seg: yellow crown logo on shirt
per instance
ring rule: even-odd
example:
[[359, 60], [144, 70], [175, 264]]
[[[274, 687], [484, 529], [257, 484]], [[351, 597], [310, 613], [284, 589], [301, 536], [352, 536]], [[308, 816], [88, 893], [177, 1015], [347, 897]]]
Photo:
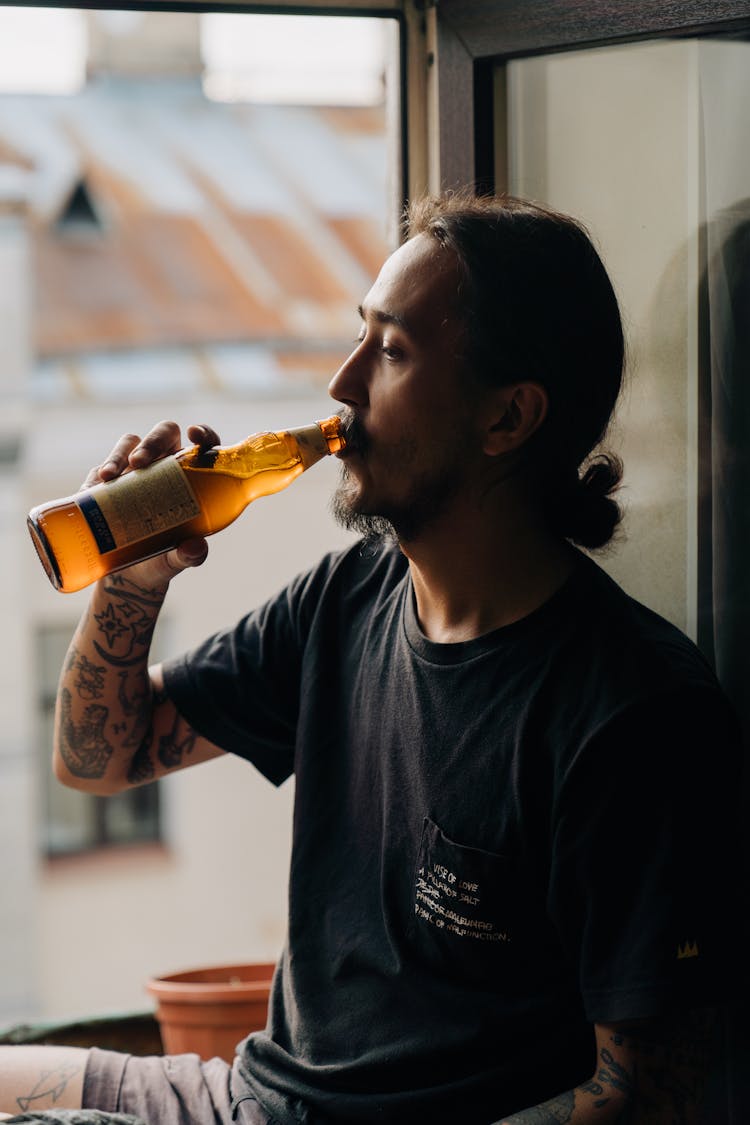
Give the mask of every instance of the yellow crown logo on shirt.
[[678, 946], [677, 957], [679, 959], [698, 957], [699, 953], [697, 942], [686, 942]]

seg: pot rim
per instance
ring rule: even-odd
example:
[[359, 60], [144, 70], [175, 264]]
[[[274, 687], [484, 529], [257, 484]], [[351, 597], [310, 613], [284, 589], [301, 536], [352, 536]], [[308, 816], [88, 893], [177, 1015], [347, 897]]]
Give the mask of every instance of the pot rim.
[[[153, 996], [167, 998], [172, 1002], [213, 1002], [219, 997], [223, 1002], [238, 1003], [263, 995], [267, 996], [276, 966], [276, 962], [248, 962], [241, 964], [204, 966], [156, 977], [148, 978], [145, 989]], [[241, 975], [251, 968], [255, 976], [248, 979]], [[208, 975], [208, 979], [193, 979], [193, 977]], [[213, 973], [217, 979], [209, 979]]]

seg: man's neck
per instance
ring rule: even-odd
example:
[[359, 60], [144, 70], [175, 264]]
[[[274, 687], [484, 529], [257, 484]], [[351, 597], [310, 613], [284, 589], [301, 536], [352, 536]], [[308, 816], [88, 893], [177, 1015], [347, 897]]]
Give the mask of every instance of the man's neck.
[[435, 524], [412, 542], [400, 544], [409, 561], [420, 625], [427, 639], [442, 643], [470, 640], [521, 619], [540, 607], [564, 584], [575, 564], [575, 551], [564, 541], [551, 535], [545, 527], [522, 510], [506, 511], [494, 521], [484, 514], [481, 519], [464, 512], [461, 518], [447, 518]]

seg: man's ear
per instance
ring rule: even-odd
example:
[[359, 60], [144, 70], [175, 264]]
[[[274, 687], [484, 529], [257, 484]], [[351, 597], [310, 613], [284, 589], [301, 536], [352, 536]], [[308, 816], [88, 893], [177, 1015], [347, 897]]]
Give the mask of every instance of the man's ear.
[[525, 381], [498, 388], [492, 395], [488, 421], [484, 435], [484, 452], [492, 457], [513, 451], [521, 447], [538, 429], [546, 417], [549, 402], [546, 389], [540, 384], [532, 381]]

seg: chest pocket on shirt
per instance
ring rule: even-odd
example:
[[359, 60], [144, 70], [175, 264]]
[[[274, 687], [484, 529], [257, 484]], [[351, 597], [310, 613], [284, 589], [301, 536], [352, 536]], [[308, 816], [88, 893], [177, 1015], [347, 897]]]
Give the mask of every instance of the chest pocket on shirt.
[[517, 965], [524, 943], [521, 930], [526, 930], [519, 877], [513, 861], [504, 856], [454, 842], [447, 837], [436, 823], [425, 817], [415, 876], [411, 935], [418, 958], [440, 975], [469, 982], [474, 981], [490, 984], [492, 977], [504, 978], [511, 965]]

